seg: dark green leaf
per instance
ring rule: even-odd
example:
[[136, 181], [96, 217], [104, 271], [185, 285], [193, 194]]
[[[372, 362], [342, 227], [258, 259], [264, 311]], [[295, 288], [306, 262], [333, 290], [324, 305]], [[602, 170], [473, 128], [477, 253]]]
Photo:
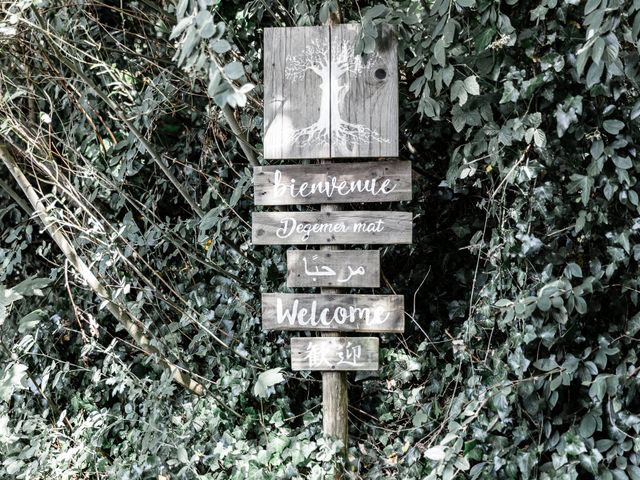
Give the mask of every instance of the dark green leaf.
[[600, 37], [598, 37], [595, 42], [591, 50], [591, 58], [595, 64], [599, 64], [603, 54], [606, 45], [604, 39]]
[[268, 398], [272, 391], [272, 387], [277, 384], [284, 382], [284, 377], [281, 372], [282, 368], [274, 368], [263, 372], [259, 375], [253, 389], [253, 394], [260, 398]]
[[633, 106], [630, 113], [630, 120], [634, 120], [640, 116], [640, 100], [638, 100]]
[[625, 126], [623, 122], [618, 120], [605, 120], [603, 123], [603, 128], [609, 133], [613, 135], [617, 135], [624, 127]]
[[372, 19], [385, 16], [387, 13], [389, 9], [385, 6], [380, 4], [377, 4], [367, 10], [365, 14], [365, 17]]
[[611, 157], [613, 162], [618, 168], [623, 169], [629, 169], [633, 166], [633, 162], [627, 157], [622, 157], [615, 155]]
[[19, 333], [24, 333], [35, 328], [42, 319], [47, 314], [42, 310], [38, 309], [33, 311], [27, 315], [23, 317], [20, 321], [19, 330], [18, 328]]
[[31, 296], [29, 295], [43, 296], [44, 294], [42, 290], [43, 289], [51, 284], [53, 280], [46, 278], [32, 276], [15, 286], [12, 290], [16, 293], [23, 296]]
[[241, 78], [244, 74], [244, 68], [240, 62], [235, 61], [224, 66], [224, 72], [231, 80], [235, 80]]
[[477, 77], [475, 76], [468, 76], [464, 81], [464, 87], [467, 92], [471, 95], [478, 95], [480, 94], [480, 90], [479, 85], [477, 81]]
[[216, 40], [211, 43], [211, 47], [215, 52], [219, 54], [223, 54], [231, 50], [231, 46], [229, 42], [223, 39], [218, 39], [220, 40]]
[[601, 1], [602, 0], [587, 0], [584, 10], [584, 14], [587, 15], [591, 13], [600, 5]]
[[443, 67], [446, 65], [446, 56], [445, 52], [444, 39], [440, 38], [435, 44], [433, 50], [434, 58], [439, 65]]

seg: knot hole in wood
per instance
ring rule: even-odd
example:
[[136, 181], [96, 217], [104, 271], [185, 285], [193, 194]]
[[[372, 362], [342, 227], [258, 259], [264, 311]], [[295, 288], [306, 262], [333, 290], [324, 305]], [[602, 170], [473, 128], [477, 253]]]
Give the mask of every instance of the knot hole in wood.
[[365, 82], [373, 88], [375, 89], [385, 87], [392, 79], [391, 71], [388, 64], [383, 61], [378, 61], [369, 68], [368, 74], [365, 78]]

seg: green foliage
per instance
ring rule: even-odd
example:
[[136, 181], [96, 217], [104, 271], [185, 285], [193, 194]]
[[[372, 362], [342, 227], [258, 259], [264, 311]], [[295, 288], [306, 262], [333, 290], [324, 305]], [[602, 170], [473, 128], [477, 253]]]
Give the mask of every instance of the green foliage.
[[234, 81], [245, 79], [245, 71], [242, 63], [236, 60], [231, 60], [225, 65], [221, 56], [236, 58], [238, 53], [225, 37], [227, 27], [224, 21], [215, 22], [213, 13], [217, 13], [215, 8], [211, 11], [211, 5], [218, 2], [211, 1], [180, 0], [176, 8], [175, 14], [178, 21], [170, 36], [169, 40], [180, 39], [173, 60], [187, 72], [197, 78], [204, 78], [207, 83], [207, 93], [214, 101], [219, 106], [229, 105], [233, 107], [245, 107], [247, 100], [247, 94], [254, 88], [253, 84], [247, 82], [238, 87]]
[[322, 439], [320, 377], [288, 370], [288, 334], [261, 332], [259, 292], [285, 290], [284, 248], [250, 245], [251, 171], [220, 107], [229, 106], [256, 152], [261, 152], [262, 28], [269, 26], [319, 25], [336, 13], [363, 26], [357, 51], [366, 54], [374, 50], [379, 24], [395, 24], [400, 42], [401, 157], [412, 160], [415, 180], [414, 201], [402, 207], [414, 212], [414, 246], [383, 248], [383, 270], [389, 288], [406, 295], [408, 326], [405, 336], [383, 336], [380, 372], [350, 377], [350, 442], [347, 468], [355, 478], [530, 479], [575, 478], [640, 479], [639, 258], [640, 2], [619, 0], [494, 2], [489, 0], [350, 2], [180, 0], [175, 2], [13, 2], [0, 7], [0, 143], [9, 145], [58, 229], [74, 240], [75, 248], [115, 300], [141, 320], [154, 348], [206, 387], [201, 398], [175, 384], [154, 358], [141, 351], [92, 293], [25, 204], [19, 187], [0, 164], [0, 349], [0, 478], [330, 478], [340, 446]]
[[284, 382], [285, 378], [281, 372], [282, 369], [280, 367], [272, 369], [263, 372], [259, 375], [253, 389], [254, 395], [261, 398], [268, 398], [273, 391], [272, 387], [277, 384]]

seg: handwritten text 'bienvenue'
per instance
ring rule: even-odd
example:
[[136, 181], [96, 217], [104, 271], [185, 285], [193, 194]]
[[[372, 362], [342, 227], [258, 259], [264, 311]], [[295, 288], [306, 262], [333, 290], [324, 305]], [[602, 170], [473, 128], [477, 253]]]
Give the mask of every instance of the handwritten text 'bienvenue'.
[[385, 179], [380, 182], [376, 179], [339, 180], [334, 176], [327, 176], [327, 181], [311, 182], [304, 182], [296, 184], [296, 180], [291, 178], [288, 183], [282, 180], [282, 174], [280, 170], [274, 171], [274, 183], [273, 190], [276, 196], [282, 196], [286, 194], [293, 198], [301, 197], [304, 198], [309, 197], [315, 194], [320, 194], [325, 195], [328, 199], [334, 196], [347, 196], [354, 193], [368, 193], [374, 196], [384, 196], [393, 192], [397, 189], [398, 185], [392, 183], [391, 179]]

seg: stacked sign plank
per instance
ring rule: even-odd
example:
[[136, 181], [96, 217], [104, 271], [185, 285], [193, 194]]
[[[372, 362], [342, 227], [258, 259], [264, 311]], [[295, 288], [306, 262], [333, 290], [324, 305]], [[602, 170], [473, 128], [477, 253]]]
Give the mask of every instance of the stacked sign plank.
[[[354, 54], [359, 28], [352, 25], [325, 27], [273, 28], [265, 30], [264, 61], [265, 73], [264, 156], [266, 160], [398, 157], [398, 106], [396, 41], [391, 27], [384, 27], [380, 30], [375, 52], [365, 58]], [[411, 199], [411, 162], [390, 159], [360, 162], [261, 166], [254, 169], [254, 196], [256, 205], [270, 206], [397, 202]], [[289, 212], [280, 210], [255, 212], [252, 219], [252, 242], [257, 245], [362, 245], [409, 244], [412, 240], [412, 220], [410, 212], [370, 211], [319, 211]], [[262, 297], [262, 323], [265, 330], [333, 332], [400, 333], [404, 331], [404, 303], [402, 295], [327, 294], [297, 294], [264, 293]], [[380, 286], [380, 250], [325, 250], [304, 248], [287, 251], [288, 287], [376, 288]], [[291, 338], [291, 362], [293, 370], [344, 371], [378, 369], [379, 340], [375, 337], [336, 336]]]

